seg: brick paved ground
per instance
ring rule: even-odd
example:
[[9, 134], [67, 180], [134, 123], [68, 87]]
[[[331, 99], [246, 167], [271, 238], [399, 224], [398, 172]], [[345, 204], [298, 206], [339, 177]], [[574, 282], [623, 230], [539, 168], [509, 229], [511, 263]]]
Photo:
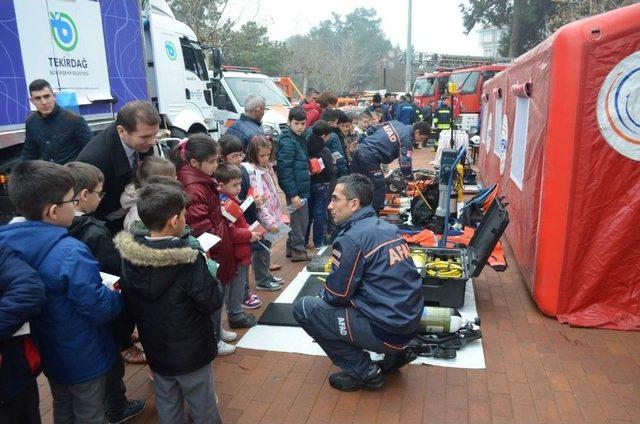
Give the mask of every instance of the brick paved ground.
[[[506, 272], [498, 273], [487, 267], [474, 284], [479, 313], [482, 319], [483, 343], [487, 370], [469, 370], [428, 366], [410, 366], [387, 378], [385, 388], [375, 392], [340, 393], [329, 386], [327, 376], [336, 370], [326, 357], [239, 349], [234, 355], [216, 359], [214, 363], [215, 377], [224, 423], [404, 423], [553, 423], [640, 423], [640, 333], [589, 329], [570, 328], [540, 314], [531, 300], [509, 246], [505, 242], [505, 252], [509, 266]], [[131, 423], [156, 423], [152, 384], [147, 367], [127, 365], [125, 376], [129, 397], [147, 399], [147, 408]], [[287, 262], [280, 245], [274, 252], [274, 261], [285, 265], [278, 274], [290, 282], [303, 266]], [[52, 422], [51, 398], [46, 379], [40, 377], [41, 410], [45, 424]], [[425, 167], [433, 154], [422, 149], [415, 152], [415, 162]], [[275, 299], [279, 293], [263, 295], [265, 302]]]

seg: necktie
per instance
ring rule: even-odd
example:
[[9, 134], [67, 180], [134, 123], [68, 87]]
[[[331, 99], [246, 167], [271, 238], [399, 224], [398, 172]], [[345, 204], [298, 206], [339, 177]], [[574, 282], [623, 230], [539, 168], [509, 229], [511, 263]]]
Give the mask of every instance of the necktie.
[[132, 170], [135, 174], [136, 173], [138, 168], [139, 162], [139, 156], [137, 152], [133, 152], [131, 156], [132, 158], [131, 162], [132, 166]]

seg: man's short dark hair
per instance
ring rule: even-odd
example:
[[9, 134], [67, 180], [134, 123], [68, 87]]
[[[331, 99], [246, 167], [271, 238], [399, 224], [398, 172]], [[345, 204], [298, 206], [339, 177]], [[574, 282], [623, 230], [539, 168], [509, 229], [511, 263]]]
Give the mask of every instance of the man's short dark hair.
[[321, 108], [325, 109], [329, 107], [329, 106], [336, 105], [338, 101], [337, 97], [336, 97], [330, 92], [324, 92], [318, 96], [317, 102]]
[[317, 89], [310, 87], [306, 90], [306, 94], [305, 94], [307, 97], [313, 94], [320, 94], [320, 93]]
[[163, 183], [152, 183], [146, 185], [139, 190], [139, 196], [137, 202], [138, 213], [141, 220], [148, 229], [152, 231], [159, 231], [165, 228], [166, 224], [173, 216], [178, 215], [183, 211], [187, 202], [187, 198], [183, 191], [171, 185]]
[[150, 102], [141, 100], [137, 100], [126, 103], [118, 112], [116, 120], [116, 125], [122, 126], [127, 132], [132, 132], [136, 131], [138, 122], [151, 126], [160, 124], [161, 121], [160, 116], [157, 110]]
[[356, 116], [356, 120], [359, 121], [366, 118], [371, 118], [372, 116], [370, 112], [368, 111], [364, 111], [362, 112], [357, 114]]
[[375, 93], [372, 98], [372, 102], [375, 103], [381, 103], [382, 99], [381, 95], [379, 93]]
[[385, 98], [385, 99], [393, 96], [394, 98], [395, 96], [396, 95], [390, 92], [386, 92], [384, 96]]
[[227, 162], [224, 162], [219, 164], [215, 172], [215, 177], [218, 182], [225, 184], [235, 179], [242, 179], [242, 172], [238, 166], [232, 164]]
[[43, 79], [36, 79], [30, 83], [28, 88], [30, 96], [33, 91], [39, 91], [44, 89], [47, 88], [53, 92], [52, 88], [49, 82]]
[[41, 221], [45, 207], [62, 202], [65, 195], [74, 188], [74, 180], [68, 169], [61, 165], [41, 160], [21, 162], [14, 167], [8, 181], [8, 191], [10, 199], [17, 212], [29, 220]]
[[414, 132], [417, 131], [423, 135], [429, 135], [431, 130], [430, 131], [430, 126], [427, 122], [423, 121], [419, 121], [413, 124], [413, 128]]
[[347, 123], [347, 122], [351, 122], [353, 121], [353, 117], [351, 117], [345, 112], [341, 110], [337, 110], [338, 112], [338, 124]]
[[340, 113], [340, 111], [336, 109], [325, 109], [322, 113], [320, 119], [325, 121], [328, 122], [334, 121], [338, 121]]
[[65, 166], [72, 176], [74, 180], [74, 191], [76, 194], [86, 189], [92, 193], [100, 183], [104, 183], [104, 175], [101, 170], [93, 165], [86, 163], [75, 161], [66, 164]]
[[306, 113], [304, 109], [300, 106], [296, 106], [291, 109], [290, 109], [288, 117], [288, 122], [290, 122], [294, 120], [297, 121], [306, 121]]
[[327, 122], [322, 120], [318, 120], [313, 124], [312, 129], [313, 134], [317, 136], [323, 136], [332, 133], [332, 129]]
[[370, 180], [365, 175], [354, 173], [341, 177], [337, 180], [337, 184], [342, 184], [344, 188], [344, 192], [347, 199], [358, 199], [361, 207], [363, 207], [371, 205], [373, 193], [373, 186]]

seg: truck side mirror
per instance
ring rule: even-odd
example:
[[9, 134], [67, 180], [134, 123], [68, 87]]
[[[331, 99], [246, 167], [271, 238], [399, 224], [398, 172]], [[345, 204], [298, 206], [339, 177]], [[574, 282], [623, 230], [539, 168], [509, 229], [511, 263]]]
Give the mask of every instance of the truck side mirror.
[[230, 102], [225, 94], [219, 94], [215, 96], [215, 103], [216, 107], [234, 112], [235, 112], [233, 106]]
[[222, 64], [222, 55], [221, 50], [217, 48], [213, 48], [212, 51], [212, 57], [214, 68], [215, 70], [219, 70], [221, 68]]

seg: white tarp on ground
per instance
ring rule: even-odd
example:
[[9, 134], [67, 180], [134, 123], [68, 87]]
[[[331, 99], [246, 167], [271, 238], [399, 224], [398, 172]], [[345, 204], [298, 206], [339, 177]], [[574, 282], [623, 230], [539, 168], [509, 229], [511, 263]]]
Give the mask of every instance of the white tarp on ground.
[[[237, 344], [238, 347], [252, 349], [305, 354], [310, 355], [325, 356], [324, 352], [302, 328], [298, 327], [270, 326], [266, 325], [256, 325], [250, 329]], [[415, 365], [426, 364], [447, 367], [478, 369], [486, 368], [481, 340], [475, 340], [457, 352], [457, 357], [449, 360], [429, 358], [419, 358], [411, 364]], [[308, 278], [311, 274], [303, 269], [274, 302], [278, 303], [292, 303]], [[478, 316], [473, 288], [470, 279], [466, 288], [464, 308], [458, 309], [463, 318], [470, 320]]]

